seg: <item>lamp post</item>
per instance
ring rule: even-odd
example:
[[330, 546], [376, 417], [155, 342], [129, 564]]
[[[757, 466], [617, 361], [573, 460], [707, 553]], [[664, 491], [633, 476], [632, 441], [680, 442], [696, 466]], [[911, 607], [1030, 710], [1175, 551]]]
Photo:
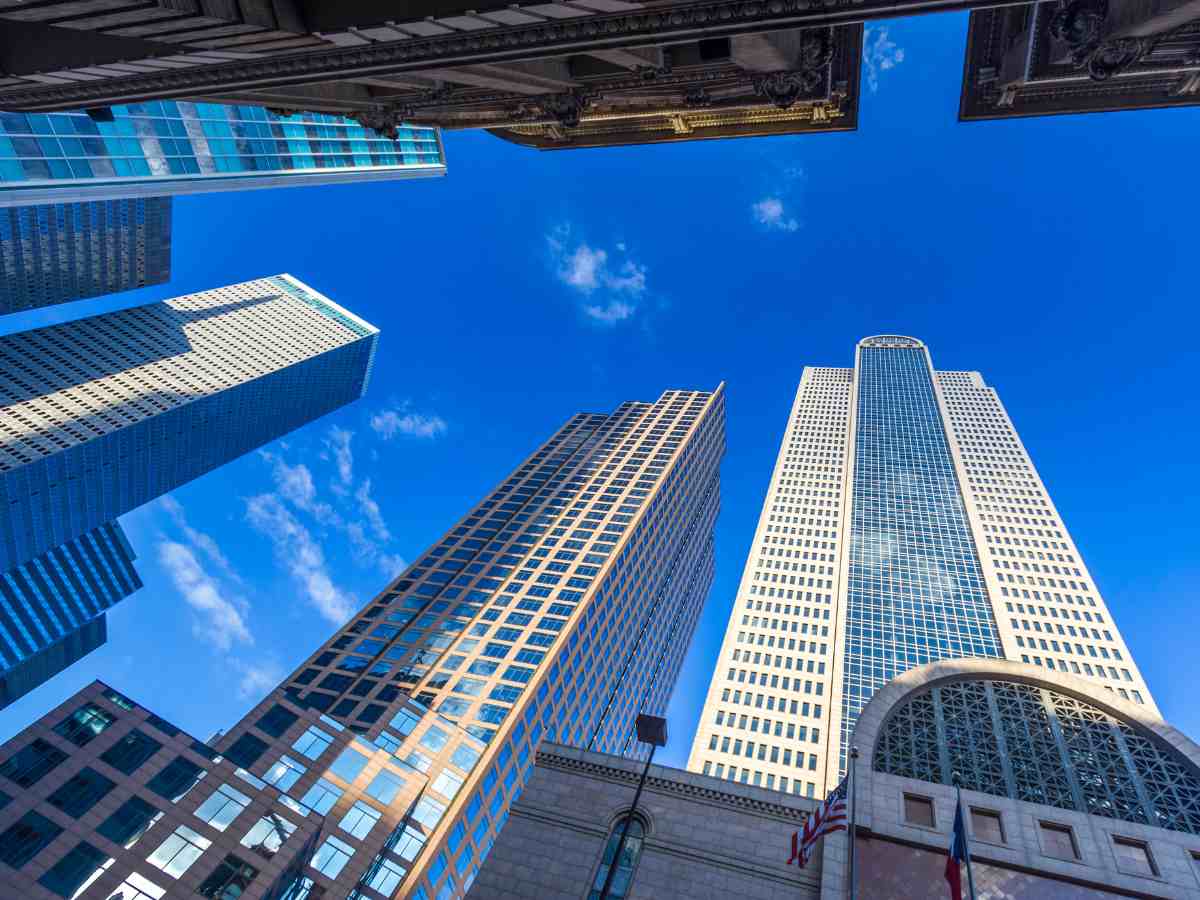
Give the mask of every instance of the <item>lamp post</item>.
[[630, 823], [637, 808], [654, 755], [658, 747], [664, 746], [667, 741], [667, 721], [663, 718], [646, 715], [638, 715], [636, 723], [638, 741], [651, 745], [651, 750], [643, 769], [631, 808], [623, 823], [619, 839], [598, 900], [608, 900], [611, 888], [626, 842]]

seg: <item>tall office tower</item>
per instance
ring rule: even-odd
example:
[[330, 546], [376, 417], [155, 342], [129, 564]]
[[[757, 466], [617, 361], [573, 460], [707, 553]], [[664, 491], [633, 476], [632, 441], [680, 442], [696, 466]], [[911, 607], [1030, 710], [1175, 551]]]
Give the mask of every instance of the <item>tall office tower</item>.
[[133, 565], [134, 553], [118, 523], [107, 523], [0, 574], [0, 708], [8, 705], [104, 643], [107, 636], [105, 611], [143, 586]]
[[359, 397], [365, 390], [378, 335], [376, 329], [289, 275], [279, 275], [0, 338], [0, 573], [97, 528], [182, 484]]
[[0, 315], [167, 282], [170, 276], [171, 200], [167, 196], [16, 207], [0, 210]]
[[20, 797], [0, 808], [0, 861], [5, 881], [28, 900], [109, 898], [123, 884], [150, 896], [228, 896], [219, 891], [236, 881], [242, 900], [314, 897], [447, 899], [465, 894], [533, 765], [542, 738], [614, 753], [640, 755], [633, 723], [637, 713], [663, 714], [713, 575], [713, 527], [719, 508], [719, 468], [724, 450], [723, 388], [714, 392], [668, 391], [653, 403], [627, 402], [611, 414], [577, 414], [210, 749], [198, 744], [103, 685], [94, 685], [11, 741], [0, 754], [0, 791]]
[[0, 206], [173, 195], [228, 190], [429, 177], [446, 173], [440, 137], [435, 129], [399, 127], [393, 140], [346, 118], [320, 113], [279, 114], [259, 107], [167, 100], [112, 107], [103, 116], [80, 111], [45, 113], [0, 113]]
[[1149, 691], [995, 391], [975, 372], [935, 372], [926, 346], [913, 338], [884, 335], [859, 342], [853, 369], [805, 367], [800, 381], [689, 758], [689, 769], [819, 797], [846, 770], [847, 742], [858, 714], [875, 692], [894, 677], [924, 663], [961, 657], [1008, 658], [1091, 679], [1158, 714]]

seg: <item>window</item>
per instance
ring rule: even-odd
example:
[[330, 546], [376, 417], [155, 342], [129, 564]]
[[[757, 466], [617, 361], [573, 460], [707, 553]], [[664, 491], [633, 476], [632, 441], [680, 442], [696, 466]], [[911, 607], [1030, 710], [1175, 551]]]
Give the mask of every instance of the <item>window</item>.
[[256, 727], [266, 733], [277, 738], [282, 736], [299, 718], [296, 714], [279, 704], [276, 704], [256, 722]]
[[459, 776], [447, 770], [443, 770], [431, 784], [432, 789], [438, 793], [452, 800], [463, 785], [463, 779]]
[[126, 848], [132, 847], [136, 841], [162, 816], [161, 812], [135, 795], [128, 800], [102, 823], [97, 829], [98, 833], [112, 841]]
[[44, 849], [62, 832], [62, 828], [34, 811], [30, 811], [0, 835], [0, 860], [15, 868], [20, 868]]
[[133, 729], [99, 757], [102, 760], [124, 774], [130, 775], [135, 771], [161, 748], [162, 744], [137, 729]]
[[89, 767], [85, 767], [73, 776], [48, 798], [49, 803], [73, 818], [80, 818], [111, 790], [115, 787], [115, 783]]
[[1043, 852], [1050, 857], [1063, 860], [1075, 861], [1080, 858], [1077, 845], [1072, 830], [1069, 826], [1053, 823], [1039, 822], [1039, 830]]
[[348, 783], [352, 783], [365, 767], [368, 761], [367, 756], [348, 746], [329, 767], [330, 772]]
[[629, 826], [625, 843], [610, 888], [609, 897], [618, 900], [627, 897], [637, 863], [640, 857], [644, 835], [644, 825], [638, 817], [621, 817], [613, 826], [588, 896], [588, 900], [598, 900], [615, 857], [624, 823], [628, 820]]
[[246, 888], [257, 875], [258, 870], [230, 853], [203, 882], [197, 890], [197, 895], [215, 900], [238, 900]]
[[291, 748], [310, 759], [315, 760], [329, 747], [333, 739], [329, 734], [314, 726], [310, 726], [295, 742]]
[[310, 863], [314, 869], [324, 874], [331, 879], [336, 879], [354, 853], [354, 849], [336, 837], [330, 835], [318, 849]]
[[363, 839], [380, 819], [381, 813], [361, 801], [357, 801], [340, 821], [339, 827], [356, 838]]
[[179, 878], [211, 845], [211, 841], [186, 826], [181, 825], [146, 859], [150, 864], [162, 870], [173, 878]]
[[117, 888], [112, 897], [118, 897], [122, 900], [162, 900], [165, 894], [165, 889], [159, 887], [134, 871]]
[[904, 794], [903, 802], [904, 808], [904, 818], [906, 823], [928, 828], [934, 828], [935, 824], [933, 803], [931, 799], [908, 794]]
[[67, 754], [40, 737], [16, 753], [0, 767], [0, 774], [22, 787], [28, 788], [33, 785], [67, 758]]
[[325, 779], [321, 778], [311, 786], [300, 802], [320, 815], [326, 815], [336, 802], [343, 792], [341, 788]]
[[1142, 841], [1116, 836], [1112, 836], [1118, 869], [1123, 872], [1131, 874], [1156, 877], [1160, 874], [1148, 844]]
[[391, 897], [402, 882], [406, 869], [395, 862], [384, 857], [372, 875], [366, 886], [386, 897]]
[[147, 783], [147, 789], [175, 803], [188, 793], [194, 785], [206, 775], [207, 771], [182, 756], [178, 756]]
[[1006, 843], [1002, 820], [1000, 813], [990, 810], [970, 808], [971, 827], [973, 835], [976, 840], [997, 844], [1002, 844]]
[[76, 897], [111, 864], [112, 859], [92, 845], [86, 842], [81, 842], [39, 878], [38, 883], [62, 897], [72, 900]]
[[306, 771], [306, 767], [285, 755], [264, 774], [264, 781], [275, 786], [281, 791], [287, 791], [299, 780]]
[[225, 752], [226, 757], [242, 768], [249, 769], [253, 766], [266, 750], [268, 746], [264, 741], [249, 733], [244, 733]]
[[269, 813], [258, 821], [241, 839], [240, 844], [265, 859], [270, 859], [277, 853], [282, 845], [295, 830], [295, 825], [273, 813]]
[[80, 708], [54, 727], [54, 732], [77, 746], [84, 746], [101, 733], [115, 721], [115, 716], [96, 705], [89, 703]]
[[385, 805], [389, 805], [403, 786], [405, 781], [388, 769], [384, 769], [379, 772], [366, 789], [365, 793]]
[[195, 815], [218, 831], [224, 831], [250, 803], [250, 798], [228, 784], [222, 784], [196, 809]]

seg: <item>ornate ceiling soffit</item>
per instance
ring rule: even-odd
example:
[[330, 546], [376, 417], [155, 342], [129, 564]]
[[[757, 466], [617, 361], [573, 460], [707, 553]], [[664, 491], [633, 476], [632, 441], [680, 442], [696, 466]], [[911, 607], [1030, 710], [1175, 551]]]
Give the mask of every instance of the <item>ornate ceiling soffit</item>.
[[1108, 12], [1108, 3], [1103, 0], [1071, 0], [1056, 11], [1047, 26], [1051, 37], [1067, 45], [1070, 50], [1073, 63], [1079, 68], [1086, 69], [1090, 78], [1097, 81], [1105, 81], [1119, 74], [1146, 57], [1163, 38], [1167, 37], [1172, 31], [1150, 36], [1104, 38], [1104, 25]]
[[833, 45], [831, 29], [813, 29], [806, 32], [801, 44], [797, 67], [791, 70], [775, 72], [753, 77], [753, 86], [756, 93], [764, 97], [781, 109], [788, 109], [803, 96], [816, 90], [822, 83], [833, 56]]
[[464, 33], [343, 48], [332, 48], [109, 79], [13, 89], [0, 93], [0, 108], [44, 110], [76, 108], [156, 98], [183, 97], [335, 80], [340, 77], [390, 74], [473, 63], [533, 60], [548, 55], [587, 49], [632, 48], [695, 39], [896, 16], [918, 9], [963, 9], [986, 5], [995, 0], [865, 0], [856, 4], [843, 0], [695, 0], [672, 5], [594, 16], [579, 21], [561, 20], [491, 29], [481, 33]]

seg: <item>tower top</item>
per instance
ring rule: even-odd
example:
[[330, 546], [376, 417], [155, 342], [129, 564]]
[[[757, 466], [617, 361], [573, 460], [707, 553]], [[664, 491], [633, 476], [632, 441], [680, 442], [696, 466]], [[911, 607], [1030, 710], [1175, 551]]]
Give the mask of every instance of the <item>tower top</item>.
[[912, 337], [899, 335], [876, 335], [863, 338], [858, 346], [864, 348], [888, 348], [893, 349], [897, 348], [916, 349], [925, 347], [922, 341]]

